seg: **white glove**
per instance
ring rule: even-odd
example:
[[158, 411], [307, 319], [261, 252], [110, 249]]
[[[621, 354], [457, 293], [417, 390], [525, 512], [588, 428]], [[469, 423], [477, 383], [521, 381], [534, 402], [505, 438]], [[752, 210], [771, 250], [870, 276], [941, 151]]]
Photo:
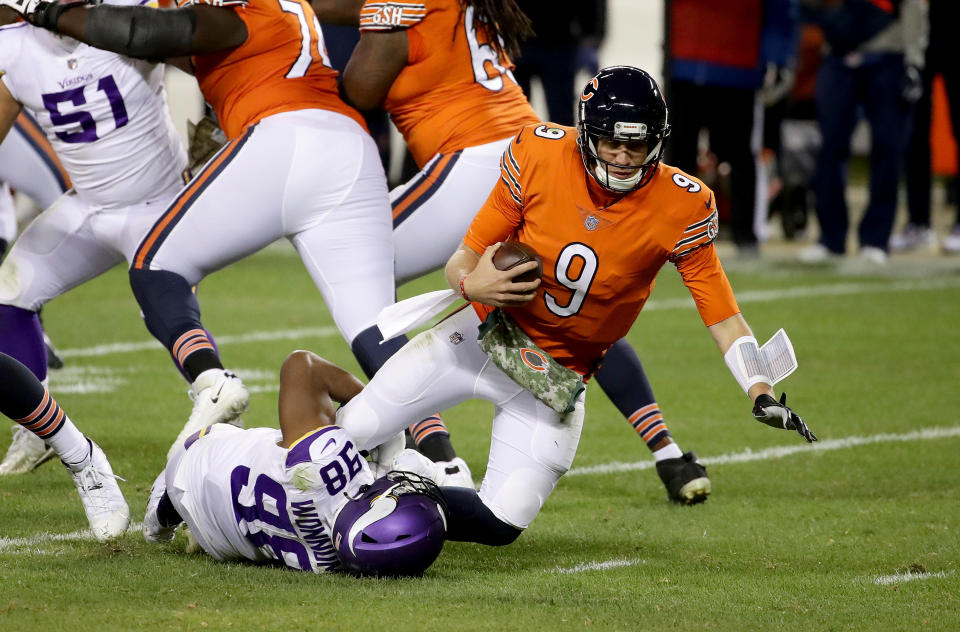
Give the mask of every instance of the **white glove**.
[[436, 483], [438, 480], [438, 465], [422, 454], [412, 449], [403, 449], [393, 460], [392, 469], [400, 471], [412, 472], [421, 476], [429, 479]]
[[404, 450], [406, 442], [404, 432], [402, 431], [382, 444], [368, 451], [369, 462], [375, 478], [380, 478], [393, 469], [393, 463], [395, 458]]

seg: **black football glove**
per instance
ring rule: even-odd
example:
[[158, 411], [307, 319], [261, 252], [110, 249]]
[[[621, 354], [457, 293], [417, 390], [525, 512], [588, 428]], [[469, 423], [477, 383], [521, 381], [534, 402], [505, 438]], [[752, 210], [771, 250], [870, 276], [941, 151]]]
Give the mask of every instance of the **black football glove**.
[[84, 0], [65, 0], [61, 2], [57, 0], [0, 0], [0, 6], [5, 6], [15, 11], [28, 22], [36, 26], [55, 31], [58, 18], [62, 12], [73, 7], [88, 4], [92, 4]]
[[763, 394], [756, 398], [752, 412], [754, 417], [759, 421], [775, 428], [795, 430], [808, 442], [817, 441], [817, 437], [794, 411], [786, 406], [786, 393], [783, 393], [779, 402], [767, 394]]

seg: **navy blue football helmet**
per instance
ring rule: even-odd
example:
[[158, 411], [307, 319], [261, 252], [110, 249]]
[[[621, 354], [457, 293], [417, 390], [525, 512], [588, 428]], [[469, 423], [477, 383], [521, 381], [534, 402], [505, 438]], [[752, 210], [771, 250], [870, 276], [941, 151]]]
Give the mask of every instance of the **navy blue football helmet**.
[[[619, 193], [628, 192], [643, 187], [653, 178], [663, 154], [664, 142], [670, 131], [667, 107], [660, 87], [646, 71], [630, 66], [613, 66], [602, 69], [587, 83], [580, 97], [577, 122], [578, 144], [585, 169], [603, 188]], [[601, 139], [627, 142], [634, 141], [645, 141], [647, 152], [645, 160], [636, 173], [628, 178], [618, 178], [609, 173], [609, 166], [634, 169], [634, 165], [618, 165], [600, 158], [597, 151], [597, 142]]]
[[446, 504], [438, 487], [432, 481], [410, 472], [392, 471], [361, 491], [358, 497], [350, 499], [339, 512], [334, 522], [332, 538], [342, 565], [348, 572], [357, 575], [396, 576], [420, 575], [431, 565], [442, 549], [446, 533]]

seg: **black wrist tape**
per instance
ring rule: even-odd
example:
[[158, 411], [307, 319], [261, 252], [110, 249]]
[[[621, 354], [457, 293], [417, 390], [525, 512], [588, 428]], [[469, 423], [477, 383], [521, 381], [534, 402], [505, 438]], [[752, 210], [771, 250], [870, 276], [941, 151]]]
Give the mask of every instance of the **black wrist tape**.
[[87, 4], [84, 0], [79, 0], [74, 2], [60, 3], [55, 1], [51, 2], [42, 2], [38, 4], [34, 13], [30, 17], [29, 21], [36, 26], [53, 31], [57, 31], [57, 22], [61, 14], [65, 11], [74, 7], [83, 6]]

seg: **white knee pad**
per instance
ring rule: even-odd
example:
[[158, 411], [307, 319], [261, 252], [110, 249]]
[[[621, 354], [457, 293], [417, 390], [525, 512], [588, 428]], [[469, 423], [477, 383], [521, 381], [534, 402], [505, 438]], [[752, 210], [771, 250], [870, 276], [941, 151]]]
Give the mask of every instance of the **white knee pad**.
[[[31, 300], [23, 295], [23, 289], [29, 287], [33, 276], [33, 267], [29, 261], [18, 259], [14, 256], [8, 256], [0, 266], [0, 303], [34, 311], [40, 307], [43, 303], [36, 300]], [[34, 305], [35, 301], [40, 304]]]

